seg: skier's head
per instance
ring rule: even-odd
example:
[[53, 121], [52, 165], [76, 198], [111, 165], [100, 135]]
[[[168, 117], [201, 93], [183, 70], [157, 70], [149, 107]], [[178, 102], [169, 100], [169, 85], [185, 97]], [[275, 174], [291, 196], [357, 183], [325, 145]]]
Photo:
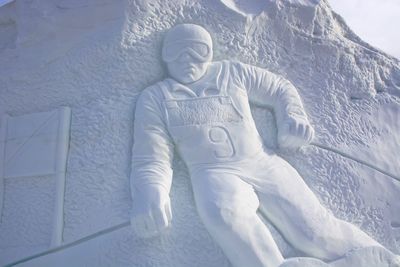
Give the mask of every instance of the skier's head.
[[208, 66], [212, 59], [213, 54], [212, 47], [212, 40], [210, 34], [201, 26], [193, 24], [181, 24], [174, 27], [168, 31], [164, 39], [162, 51], [162, 59], [167, 65], [169, 73], [174, 79], [182, 83], [186, 84], [194, 82], [198, 80], [206, 73]]

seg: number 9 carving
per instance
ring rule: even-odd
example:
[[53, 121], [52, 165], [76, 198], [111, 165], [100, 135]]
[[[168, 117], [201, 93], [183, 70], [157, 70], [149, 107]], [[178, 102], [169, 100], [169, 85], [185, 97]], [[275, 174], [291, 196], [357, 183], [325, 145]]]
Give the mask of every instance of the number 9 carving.
[[229, 134], [228, 130], [223, 127], [219, 126], [216, 126], [209, 129], [209, 138], [210, 142], [216, 145], [215, 148], [214, 153], [217, 158], [230, 158], [234, 156], [235, 154], [235, 149], [233, 143]]

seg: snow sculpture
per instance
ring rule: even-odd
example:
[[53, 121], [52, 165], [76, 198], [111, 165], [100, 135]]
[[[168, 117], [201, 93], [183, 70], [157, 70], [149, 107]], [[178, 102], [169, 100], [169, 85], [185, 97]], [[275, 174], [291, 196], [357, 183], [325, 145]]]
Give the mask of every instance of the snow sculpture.
[[[175, 147], [189, 169], [198, 213], [209, 232], [222, 249], [234, 266], [304, 266], [308, 261], [310, 266], [325, 266], [324, 262], [314, 259], [306, 259], [285, 261], [266, 226], [257, 215], [257, 209], [261, 209], [289, 242], [298, 249], [315, 258], [330, 261], [336, 260], [352, 250], [357, 252], [372, 248], [379, 253], [387, 255], [388, 261], [395, 261], [395, 256], [386, 250], [378, 243], [352, 224], [338, 219], [325, 209], [294, 168], [281, 158], [264, 147], [251, 114], [249, 102], [262, 106], [273, 108], [278, 126], [278, 142], [280, 147], [297, 148], [311, 143], [314, 133], [295, 87], [287, 80], [264, 69], [236, 62], [212, 62], [212, 40], [209, 33], [202, 27], [192, 24], [181, 24], [171, 29], [165, 37], [162, 50], [162, 59], [166, 63], [170, 77], [144, 90], [136, 105], [131, 186], [133, 197], [132, 226], [137, 234], [146, 237], [158, 235], [170, 225], [172, 217], [169, 196], [172, 177], [171, 161]], [[350, 263], [346, 258], [351, 258], [351, 266], [363, 266], [353, 258], [345, 256], [338, 264], [344, 266]], [[380, 261], [376, 266], [382, 266]]]
[[[64, 216], [63, 212], [66, 170], [70, 128], [71, 110], [68, 106], [51, 111], [34, 113], [18, 116], [3, 115], [0, 126], [0, 216], [4, 233], [1, 237], [7, 240], [15, 240], [20, 247], [26, 246], [26, 231], [36, 236], [42, 237], [46, 232], [38, 228], [38, 224], [45, 224], [47, 221], [44, 215], [53, 215], [51, 235], [48, 246], [53, 247], [62, 244], [62, 237]], [[37, 217], [24, 213], [24, 206], [29, 199], [34, 198], [34, 193], [28, 189], [15, 186], [3, 191], [3, 186], [7, 180], [17, 180], [23, 178], [30, 179], [49, 176], [54, 179], [56, 187], [54, 197], [54, 207], [48, 211], [42, 210], [48, 208], [49, 203], [42, 203], [41, 208], [36, 204], [27, 208], [33, 209], [38, 213]], [[7, 201], [6, 195], [20, 197], [19, 202]], [[46, 202], [52, 199], [53, 193], [47, 191], [47, 195], [40, 199]], [[20, 214], [18, 218], [10, 216], [10, 210], [15, 210]], [[35, 191], [40, 191], [40, 183], [34, 187]], [[29, 222], [29, 229], [24, 225]], [[1, 211], [4, 205], [5, 210]], [[3, 198], [5, 205], [2, 204]]]

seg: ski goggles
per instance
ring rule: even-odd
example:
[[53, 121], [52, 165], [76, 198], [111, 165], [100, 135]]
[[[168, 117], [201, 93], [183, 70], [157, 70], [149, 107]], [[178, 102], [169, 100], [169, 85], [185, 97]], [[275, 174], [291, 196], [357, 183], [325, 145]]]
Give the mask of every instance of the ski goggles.
[[210, 47], [206, 44], [198, 41], [188, 40], [180, 41], [173, 42], [164, 46], [162, 50], [162, 57], [165, 62], [171, 62], [179, 58], [182, 54], [187, 53], [196, 59], [203, 62], [209, 60], [211, 56], [211, 52]]

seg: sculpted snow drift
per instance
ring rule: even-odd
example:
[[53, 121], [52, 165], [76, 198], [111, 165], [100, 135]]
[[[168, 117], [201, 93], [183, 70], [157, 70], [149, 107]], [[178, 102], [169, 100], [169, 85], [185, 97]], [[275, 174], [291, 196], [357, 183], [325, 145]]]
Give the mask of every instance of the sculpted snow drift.
[[[331, 261], [343, 258], [330, 264], [334, 266], [350, 266], [347, 259], [358, 266], [366, 266], [357, 260], [357, 253], [372, 255], [367, 266], [384, 266], [380, 260], [384, 257], [389, 266], [395, 266], [396, 257], [354, 225], [338, 219], [325, 209], [294, 168], [273, 152], [264, 147], [251, 114], [249, 102], [259, 106], [273, 108], [278, 130], [278, 142], [281, 147], [296, 148], [308, 144], [313, 139], [314, 131], [308, 120], [297, 91], [289, 81], [264, 69], [237, 62], [212, 62], [212, 38], [204, 28], [193, 24], [181, 24], [171, 29], [163, 41], [162, 58], [167, 66], [170, 77], [144, 90], [137, 103], [135, 116], [133, 158], [131, 189], [133, 196], [132, 224], [137, 234], [147, 237], [157, 235], [170, 225], [172, 218], [169, 195], [173, 172], [171, 165], [175, 148], [189, 169], [198, 213], [209, 232], [234, 266], [314, 266], [325, 266], [324, 262], [317, 259]], [[290, 243], [299, 250], [316, 259], [284, 260], [269, 230], [256, 213], [259, 208]]]
[[[178, 144], [171, 142], [174, 150], [172, 187], [168, 194], [163, 191], [161, 202], [171, 201], [173, 219], [161, 236], [148, 239], [141, 238], [128, 227], [133, 202], [129, 185], [133, 142], [142, 143], [147, 139], [134, 138], [134, 111], [136, 104], [150, 98], [146, 88], [168, 77], [176, 80], [168, 71], [161, 57], [162, 43], [167, 31], [179, 23], [191, 23], [203, 26], [212, 36], [212, 61], [235, 60], [264, 68], [290, 81], [295, 87], [315, 133], [311, 143], [298, 149], [279, 149], [278, 142], [282, 137], [283, 120], [277, 123], [271, 108], [266, 109], [254, 102], [265, 104], [264, 100], [251, 96], [255, 88], [241, 86], [248, 96], [252, 114], [264, 146], [293, 166], [323, 206], [336, 217], [355, 225], [389, 250], [400, 255], [400, 61], [361, 40], [331, 8], [328, 0], [122, 0], [32, 0], [11, 2], [0, 8], [0, 116], [7, 114], [12, 118], [51, 111], [63, 106], [71, 107], [70, 139], [66, 165], [64, 202], [57, 202], [57, 175], [14, 177], [3, 174], [0, 192], [3, 205], [0, 223], [0, 266], [25, 261], [24, 266], [66, 266], [232, 267], [219, 245], [207, 230], [197, 211], [188, 169], [177, 152]], [[318, 259], [303, 258], [308, 255], [293, 247], [267, 218], [266, 214], [260, 207], [256, 212], [267, 227], [285, 260], [285, 266], [303, 263], [302, 267], [324, 264]], [[336, 259], [334, 267], [389, 266], [389, 260], [374, 264], [373, 259], [390, 259], [391, 255], [377, 247], [353, 253], [339, 264]], [[177, 103], [185, 112], [175, 113], [178, 126], [195, 115], [200, 124], [211, 117], [200, 117], [191, 106], [204, 106], [198, 101]], [[232, 146], [226, 140], [226, 133], [218, 130], [212, 152], [207, 157], [232, 155]], [[240, 117], [228, 105], [223, 112], [215, 112], [219, 100], [212, 98], [212, 120], [236, 122]], [[61, 248], [49, 248], [58, 210], [64, 219], [60, 220]], [[12, 140], [13, 144], [24, 144], [31, 157], [43, 160], [42, 152], [22, 140]], [[207, 148], [197, 139], [191, 150], [201, 154]], [[137, 190], [134, 201], [146, 196], [150, 200], [134, 203], [157, 203], [150, 193], [139, 196]], [[4, 137], [0, 143], [7, 151], [14, 153], [15, 145], [10, 146]], [[22, 137], [31, 136], [25, 129], [33, 122], [27, 119]], [[154, 188], [137, 185], [141, 192]], [[228, 211], [223, 213], [225, 218], [236, 217]], [[188, 84], [177, 82], [194, 89], [196, 82]], [[215, 63], [210, 62], [205, 78]], [[238, 154], [233, 134], [229, 132]], [[263, 202], [256, 188], [257, 200]], [[299, 223], [298, 229], [308, 229]], [[233, 89], [227, 86], [228, 96]], [[234, 62], [225, 65], [242, 65]], [[244, 170], [250, 173], [252, 166]], [[142, 92], [143, 100], [138, 101]]]

